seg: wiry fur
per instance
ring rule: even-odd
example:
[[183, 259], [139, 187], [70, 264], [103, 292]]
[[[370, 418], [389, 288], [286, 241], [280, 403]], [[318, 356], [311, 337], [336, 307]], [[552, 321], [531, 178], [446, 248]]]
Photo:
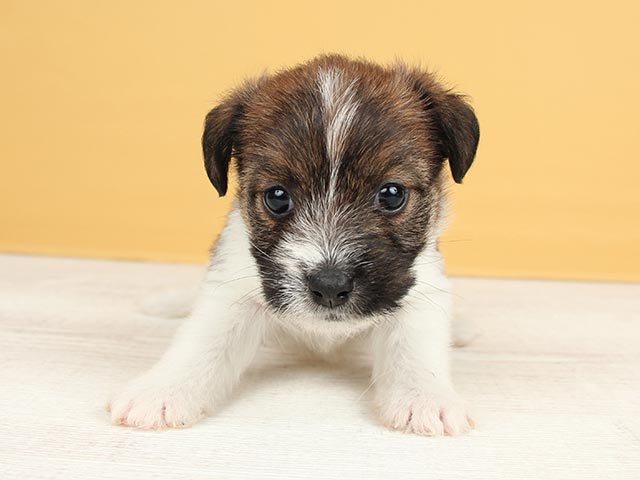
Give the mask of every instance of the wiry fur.
[[[229, 162], [236, 157], [239, 176], [238, 199], [212, 256], [211, 263], [192, 310], [167, 353], [149, 372], [133, 382], [109, 404], [113, 422], [145, 428], [187, 426], [215, 410], [225, 399], [268, 335], [285, 336], [313, 351], [327, 356], [348, 342], [365, 342], [372, 354], [376, 400], [381, 419], [389, 427], [430, 435], [463, 433], [473, 426], [465, 407], [452, 387], [449, 373], [450, 295], [437, 240], [444, 223], [445, 209], [443, 163], [448, 159], [455, 180], [460, 182], [473, 160], [478, 139], [478, 124], [470, 107], [458, 96], [443, 89], [429, 74], [401, 66], [386, 69], [370, 63], [330, 55], [241, 87], [207, 115], [203, 144], [206, 168], [211, 181], [221, 195], [226, 193]], [[307, 283], [309, 274], [327, 266], [347, 272], [355, 281], [348, 303], [337, 308], [320, 307], [312, 301]], [[391, 215], [377, 208], [374, 196], [382, 184], [392, 181], [405, 185], [409, 199], [401, 211]], [[291, 214], [276, 218], [263, 205], [263, 192], [276, 185], [284, 186], [295, 201]]]

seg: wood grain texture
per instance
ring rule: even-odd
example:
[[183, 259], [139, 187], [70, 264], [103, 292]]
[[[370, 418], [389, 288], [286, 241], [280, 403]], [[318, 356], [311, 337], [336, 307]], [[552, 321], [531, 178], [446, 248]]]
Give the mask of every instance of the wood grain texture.
[[298, 361], [267, 348], [228, 405], [216, 415], [190, 429], [157, 433], [142, 432], [109, 425], [104, 406], [111, 391], [153, 363], [163, 350], [179, 322], [137, 314], [136, 303], [150, 291], [194, 284], [203, 271], [199, 266], [8, 256], [0, 256], [0, 479], [70, 478], [325, 478], [540, 479], [640, 479], [640, 285], [465, 279], [454, 279], [458, 316], [476, 322], [480, 335], [469, 348], [454, 350], [454, 376], [459, 389], [475, 408], [479, 428], [469, 436], [450, 438], [424, 438], [392, 432], [380, 427], [371, 411], [368, 372], [356, 358], [341, 365], [324, 365]]

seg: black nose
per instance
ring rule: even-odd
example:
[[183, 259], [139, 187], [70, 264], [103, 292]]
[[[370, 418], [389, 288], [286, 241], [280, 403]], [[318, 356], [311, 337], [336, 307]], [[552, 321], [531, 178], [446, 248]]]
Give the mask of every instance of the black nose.
[[326, 307], [332, 308], [346, 303], [353, 288], [353, 279], [340, 270], [329, 268], [325, 268], [309, 276], [308, 281], [310, 291], [315, 302]]

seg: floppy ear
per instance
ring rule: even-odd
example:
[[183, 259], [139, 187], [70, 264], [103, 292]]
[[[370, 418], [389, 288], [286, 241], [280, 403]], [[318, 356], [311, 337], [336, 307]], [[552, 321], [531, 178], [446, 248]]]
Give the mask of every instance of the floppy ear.
[[223, 102], [208, 113], [205, 119], [204, 131], [202, 137], [202, 143], [205, 167], [210, 180], [220, 196], [225, 196], [228, 186], [228, 175], [229, 165], [234, 149], [237, 145], [240, 125], [250, 89], [247, 84], [226, 98]]
[[478, 121], [472, 107], [465, 101], [464, 97], [446, 90], [436, 82], [432, 75], [424, 73], [414, 73], [415, 87], [426, 109], [433, 115], [435, 128], [439, 139], [442, 157], [448, 159], [452, 175], [456, 183], [461, 183], [466, 173], [471, 166], [475, 157], [480, 135]]

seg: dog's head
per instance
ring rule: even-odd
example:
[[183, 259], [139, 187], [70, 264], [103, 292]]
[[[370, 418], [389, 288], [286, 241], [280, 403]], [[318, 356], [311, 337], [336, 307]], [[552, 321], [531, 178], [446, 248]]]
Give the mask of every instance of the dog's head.
[[230, 160], [236, 158], [239, 182], [239, 199], [261, 278], [263, 293], [270, 306], [281, 311], [333, 320], [374, 315], [395, 309], [415, 281], [413, 269], [415, 258], [428, 245], [435, 247], [444, 200], [443, 165], [447, 159], [455, 182], [461, 182], [474, 159], [480, 131], [473, 111], [461, 97], [444, 89], [430, 74], [400, 66], [385, 68], [363, 61], [353, 61], [340, 56], [323, 56], [306, 64], [243, 85], [207, 115], [203, 137], [204, 159], [209, 178], [220, 195], [226, 194]]

